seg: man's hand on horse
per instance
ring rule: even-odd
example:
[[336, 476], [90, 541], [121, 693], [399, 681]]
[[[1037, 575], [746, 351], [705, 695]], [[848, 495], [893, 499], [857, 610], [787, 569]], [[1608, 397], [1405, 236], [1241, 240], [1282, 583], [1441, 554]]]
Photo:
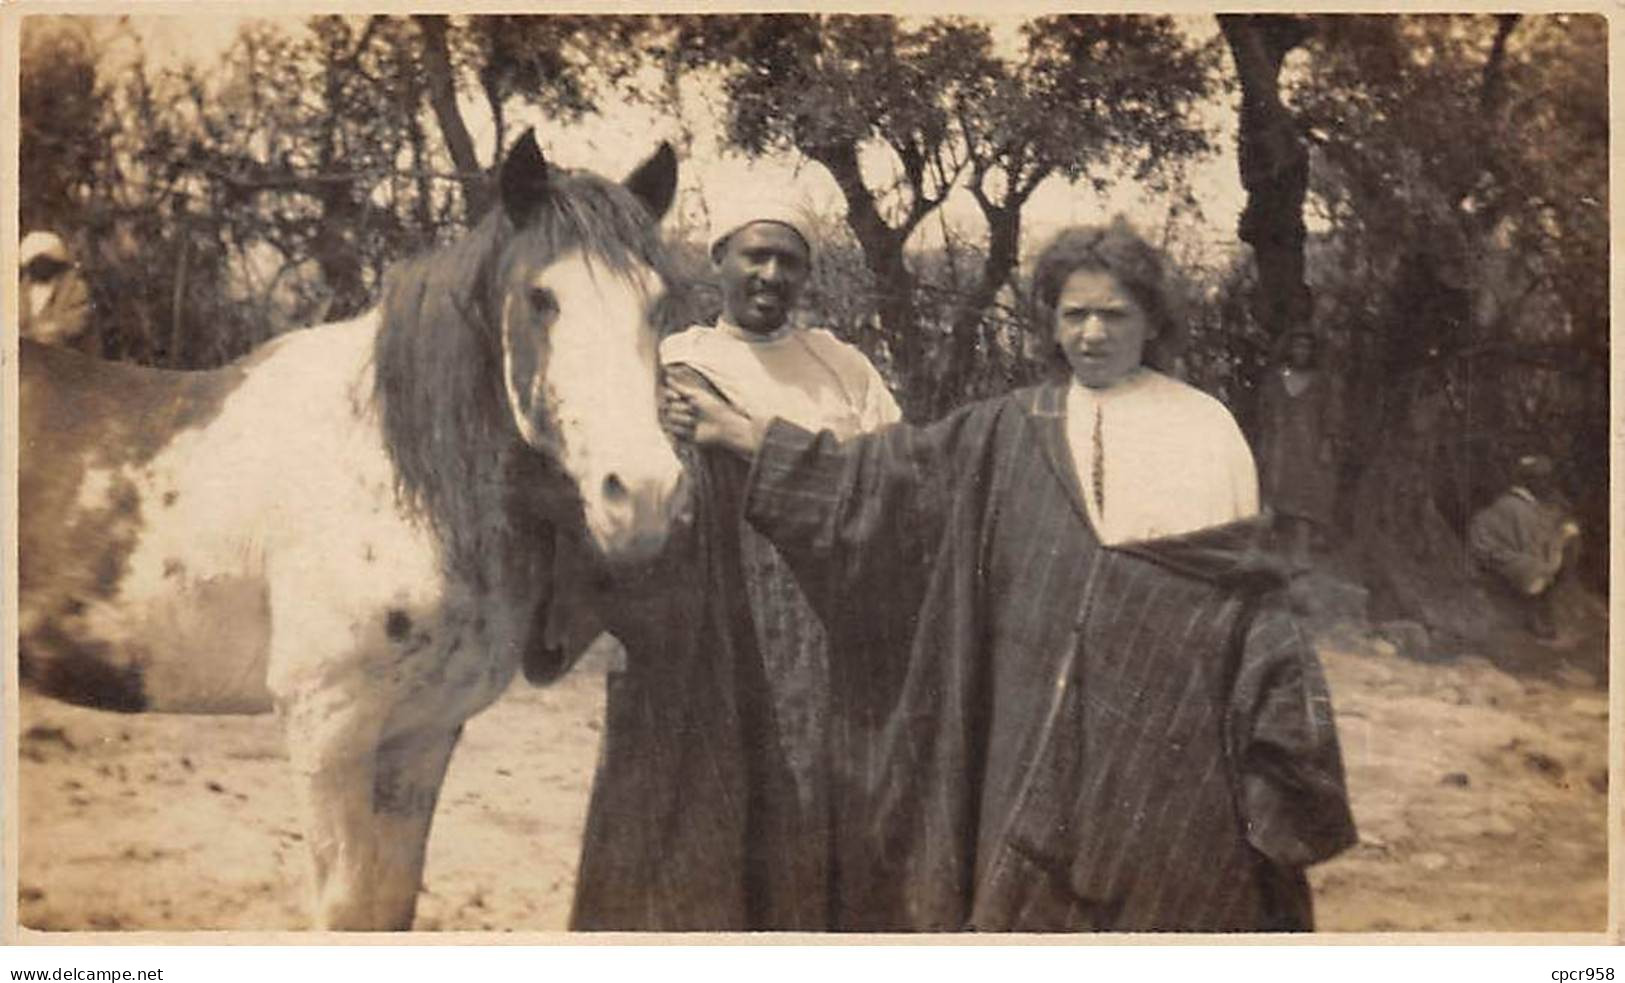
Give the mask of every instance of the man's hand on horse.
[[744, 457], [752, 457], [760, 446], [767, 421], [754, 419], [725, 398], [703, 377], [691, 372], [671, 372], [663, 382], [662, 417], [672, 435], [699, 445], [724, 447]]
[[693, 442], [697, 415], [689, 400], [667, 382], [662, 382], [659, 413], [661, 426], [673, 439], [684, 442]]

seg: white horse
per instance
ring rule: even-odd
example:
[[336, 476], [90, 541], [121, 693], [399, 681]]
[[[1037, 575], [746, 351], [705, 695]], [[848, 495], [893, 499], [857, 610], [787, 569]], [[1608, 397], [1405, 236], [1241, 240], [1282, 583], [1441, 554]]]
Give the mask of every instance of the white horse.
[[656, 225], [674, 196], [677, 163], [666, 145], [622, 183], [550, 168], [527, 131], [500, 169], [500, 205], [461, 241], [393, 270], [380, 308], [351, 321], [283, 335], [237, 363], [213, 372], [170, 372], [109, 363], [23, 341], [20, 352], [20, 674], [24, 683], [62, 699], [109, 710], [190, 713], [278, 712], [284, 727], [314, 865], [315, 923], [334, 930], [410, 928], [433, 810], [461, 724], [504, 691], [522, 657], [543, 645], [557, 548], [590, 542], [608, 569], [656, 553], [683, 498], [680, 463], [657, 421], [656, 337], [650, 314], [666, 283]]

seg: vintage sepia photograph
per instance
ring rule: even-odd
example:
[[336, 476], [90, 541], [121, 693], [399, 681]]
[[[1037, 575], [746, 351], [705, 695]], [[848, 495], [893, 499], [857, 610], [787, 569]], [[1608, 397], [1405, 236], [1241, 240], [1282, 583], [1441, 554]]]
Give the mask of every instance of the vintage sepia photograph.
[[224, 931], [306, 940], [388, 931], [404, 941], [497, 933], [566, 941], [597, 933], [777, 933], [882, 941], [973, 932], [1050, 938], [1170, 932], [1244, 941], [1376, 937], [1620, 941], [1610, 860], [1610, 465], [1610, 24], [1602, 12], [1335, 13], [895, 7], [844, 12], [283, 10], [264, 5], [70, 6], [24, 1], [0, 11], [16, 114], [5, 129], [3, 441], [15, 449], [5, 515], [5, 941], [220, 943]]

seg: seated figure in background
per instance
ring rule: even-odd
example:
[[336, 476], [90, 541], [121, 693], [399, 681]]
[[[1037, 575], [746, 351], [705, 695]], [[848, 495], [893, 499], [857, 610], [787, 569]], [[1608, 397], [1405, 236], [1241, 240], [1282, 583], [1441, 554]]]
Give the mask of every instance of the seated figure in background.
[[1501, 581], [1522, 604], [1528, 630], [1538, 638], [1550, 640], [1558, 635], [1552, 604], [1555, 586], [1575, 564], [1580, 538], [1579, 527], [1562, 503], [1553, 478], [1553, 463], [1543, 455], [1526, 455], [1516, 463], [1514, 484], [1470, 521], [1467, 544], [1475, 561]]

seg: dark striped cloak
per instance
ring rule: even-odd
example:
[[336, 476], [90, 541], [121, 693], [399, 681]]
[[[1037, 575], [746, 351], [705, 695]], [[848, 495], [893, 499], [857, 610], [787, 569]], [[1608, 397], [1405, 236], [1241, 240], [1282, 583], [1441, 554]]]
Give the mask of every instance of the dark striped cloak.
[[1064, 388], [1050, 385], [969, 406], [926, 428], [896, 426], [842, 443], [776, 421], [752, 469], [745, 512], [789, 560], [826, 623], [831, 639], [833, 830], [828, 841], [832, 928], [870, 931], [1246, 931], [1307, 929], [1313, 926], [1303, 869], [1355, 841], [1329, 698], [1316, 656], [1289, 610], [1280, 579], [1251, 547], [1255, 528], [1239, 524], [1132, 546], [1102, 547], [1090, 531], [1064, 434]]
[[626, 667], [608, 676], [604, 737], [588, 811], [570, 925], [575, 930], [660, 931], [821, 930], [829, 927], [827, 803], [821, 795], [808, 802], [799, 795], [792, 756], [798, 748], [794, 723], [779, 719], [783, 679], [770, 684], [752, 616], [740, 545], [744, 464], [724, 453], [689, 454], [684, 461], [694, 485], [694, 514], [677, 532], [661, 560], [632, 580], [622, 576], [600, 585], [591, 605], [627, 649]]

